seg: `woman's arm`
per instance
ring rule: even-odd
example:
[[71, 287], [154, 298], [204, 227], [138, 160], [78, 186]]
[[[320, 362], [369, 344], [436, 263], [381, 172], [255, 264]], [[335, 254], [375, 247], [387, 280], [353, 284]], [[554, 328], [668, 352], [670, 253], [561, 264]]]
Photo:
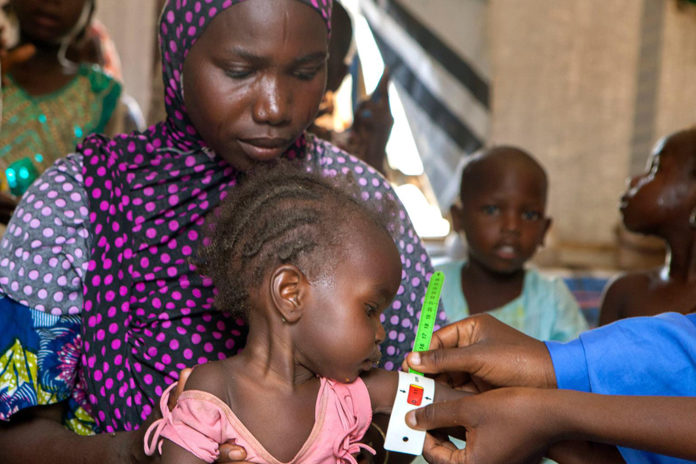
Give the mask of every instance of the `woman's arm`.
[[22, 464], [45, 463], [48, 459], [53, 464], [71, 464], [76, 462], [102, 464], [137, 464], [154, 462], [144, 455], [142, 444], [143, 440], [142, 433], [138, 431], [88, 436], [79, 436], [66, 428], [60, 423], [64, 408], [64, 403], [29, 408], [17, 414], [7, 423], [0, 424], [0, 448], [2, 452], [2, 462], [8, 464]]

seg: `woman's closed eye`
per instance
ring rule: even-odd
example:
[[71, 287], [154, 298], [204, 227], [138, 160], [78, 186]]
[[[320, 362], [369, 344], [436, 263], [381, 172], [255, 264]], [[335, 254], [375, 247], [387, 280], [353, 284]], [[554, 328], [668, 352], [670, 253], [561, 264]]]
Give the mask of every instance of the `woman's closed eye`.
[[317, 65], [311, 66], [306, 66], [293, 71], [293, 76], [299, 78], [300, 80], [304, 80], [308, 81], [313, 79], [322, 69], [325, 63], [322, 63]]

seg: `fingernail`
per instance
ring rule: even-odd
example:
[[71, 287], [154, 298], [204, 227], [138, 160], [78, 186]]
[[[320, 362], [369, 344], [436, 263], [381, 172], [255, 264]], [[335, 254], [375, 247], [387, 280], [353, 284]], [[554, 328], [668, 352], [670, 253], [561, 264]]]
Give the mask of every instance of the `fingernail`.
[[238, 461], [244, 459], [245, 457], [244, 453], [240, 450], [233, 450], [228, 453], [228, 458], [233, 461]]
[[416, 415], [414, 411], [411, 411], [407, 413], [406, 418], [406, 424], [410, 427], [414, 427], [418, 424], [417, 423]]
[[421, 358], [419, 353], [417, 352], [413, 352], [410, 357], [410, 363], [414, 365], [420, 365], [421, 363]]

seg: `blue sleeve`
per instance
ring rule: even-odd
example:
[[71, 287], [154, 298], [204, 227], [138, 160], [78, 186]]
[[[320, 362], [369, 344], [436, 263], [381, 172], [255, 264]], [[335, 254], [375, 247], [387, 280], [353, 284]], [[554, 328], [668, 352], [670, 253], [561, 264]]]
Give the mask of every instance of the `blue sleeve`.
[[[579, 338], [567, 343], [546, 342], [554, 367], [559, 388], [604, 394], [655, 396], [696, 396], [696, 313], [686, 316], [675, 313], [667, 313], [652, 317], [639, 317], [620, 320], [608, 325], [581, 334]], [[627, 464], [684, 464], [694, 462], [634, 449], [618, 447]]]
[[686, 316], [675, 313], [666, 313], [653, 317], [639, 317], [620, 320], [608, 325], [581, 334], [579, 338], [567, 343], [546, 342], [556, 373], [558, 388], [570, 389], [604, 394], [686, 396], [696, 395], [696, 314]]

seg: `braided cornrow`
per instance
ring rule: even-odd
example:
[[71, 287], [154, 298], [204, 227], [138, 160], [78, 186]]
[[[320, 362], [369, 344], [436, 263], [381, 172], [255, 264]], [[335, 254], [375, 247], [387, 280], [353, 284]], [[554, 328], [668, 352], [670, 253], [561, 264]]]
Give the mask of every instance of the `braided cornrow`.
[[391, 199], [382, 200], [379, 205], [368, 205], [360, 199], [360, 190], [351, 177], [325, 178], [301, 168], [287, 159], [259, 166], [247, 174], [221, 206], [207, 226], [207, 237], [199, 253], [198, 267], [201, 272], [212, 278], [218, 290], [215, 303], [218, 309], [243, 315], [248, 311], [248, 289], [258, 285], [272, 266], [288, 263], [296, 264], [309, 278], [317, 278], [334, 264], [340, 255], [337, 246], [346, 230], [343, 226], [357, 213], [365, 216], [386, 230], [393, 229], [392, 219], [397, 211]]

